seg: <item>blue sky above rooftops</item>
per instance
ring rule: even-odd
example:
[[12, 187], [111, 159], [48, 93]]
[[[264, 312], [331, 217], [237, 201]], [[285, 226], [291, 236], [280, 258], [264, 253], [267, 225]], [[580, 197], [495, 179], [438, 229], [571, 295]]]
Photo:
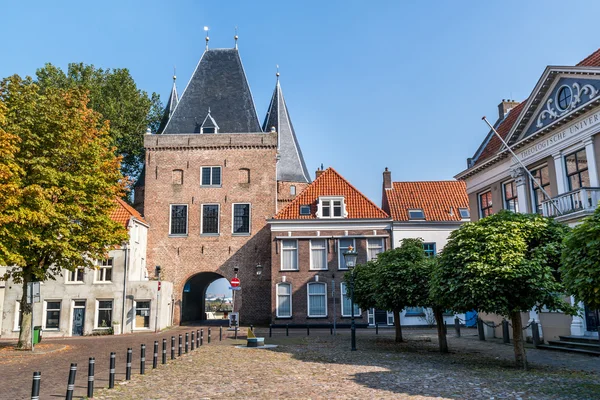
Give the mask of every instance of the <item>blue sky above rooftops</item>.
[[275, 65], [280, 64], [282, 88], [309, 171], [313, 174], [318, 165], [332, 166], [379, 205], [381, 200], [381, 172], [389, 166], [394, 181], [450, 179], [466, 167], [466, 158], [473, 155], [488, 130], [480, 118], [486, 114], [491, 121], [497, 118], [497, 104], [503, 99], [524, 100], [547, 65], [573, 65], [600, 47], [594, 15], [600, 12], [598, 1], [510, 1], [496, 2], [306, 1], [302, 2], [272, 1], [157, 1], [133, 2], [108, 0], [103, 2], [64, 1], [51, 3], [44, 1], [11, 2], [2, 6], [0, 34], [3, 38], [0, 76], [32, 74], [47, 61], [66, 69], [68, 62], [83, 62], [106, 68], [128, 67], [141, 89], [158, 92], [166, 103], [170, 89], [174, 65], [177, 69], [179, 94], [183, 91], [204, 49], [204, 26], [210, 26], [210, 48], [233, 47], [234, 26], [238, 27], [240, 51], [261, 123], [263, 121], [275, 83]]

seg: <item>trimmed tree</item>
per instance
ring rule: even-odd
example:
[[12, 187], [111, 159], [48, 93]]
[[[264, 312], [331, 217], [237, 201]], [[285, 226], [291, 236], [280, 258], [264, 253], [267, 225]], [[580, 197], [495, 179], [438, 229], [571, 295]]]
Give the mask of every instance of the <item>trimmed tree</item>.
[[575, 309], [563, 300], [563, 287], [558, 278], [563, 237], [568, 229], [565, 225], [536, 214], [524, 214], [502, 211], [473, 223], [467, 223], [451, 234], [448, 242], [438, 259], [431, 286], [432, 296], [457, 312], [465, 312], [474, 309], [487, 313], [499, 314], [510, 319], [512, 324], [514, 350], [516, 365], [523, 368], [527, 368], [521, 313], [545, 306], [551, 310], [559, 309], [567, 313], [573, 313]]
[[593, 309], [600, 309], [600, 207], [598, 207], [592, 216], [585, 218], [583, 223], [572, 229], [565, 237], [565, 246], [562, 256], [561, 275], [568, 292], [574, 295], [576, 299], [585, 303]]
[[121, 225], [111, 220], [110, 213], [115, 206], [114, 199], [123, 193], [124, 181], [120, 171], [119, 159], [114, 154], [107, 122], [102, 123], [100, 115], [87, 107], [88, 99], [83, 90], [47, 88], [43, 91], [29, 78], [24, 80], [15, 75], [0, 82], [0, 110], [4, 110], [4, 117], [0, 119], [0, 151], [2, 158], [0, 169], [0, 197], [10, 199], [0, 205], [0, 265], [8, 265], [7, 272], [2, 279], [12, 278], [16, 284], [22, 283], [23, 293], [20, 303], [21, 323], [18, 348], [31, 348], [31, 306], [26, 300], [28, 282], [51, 280], [64, 270], [74, 270], [78, 267], [94, 267], [94, 260], [103, 259], [110, 248], [126, 240], [127, 232]]

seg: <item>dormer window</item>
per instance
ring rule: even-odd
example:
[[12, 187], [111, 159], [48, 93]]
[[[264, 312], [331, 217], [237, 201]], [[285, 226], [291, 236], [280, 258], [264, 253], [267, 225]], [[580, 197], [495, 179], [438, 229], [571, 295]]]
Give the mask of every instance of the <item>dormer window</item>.
[[214, 119], [211, 115], [210, 109], [209, 107], [208, 113], [203, 122], [201, 126], [201, 133], [204, 134], [213, 134], [218, 133], [219, 128], [215, 120]]
[[409, 220], [424, 220], [425, 218], [424, 211], [421, 209], [410, 209], [409, 208], [408, 213]]
[[347, 218], [347, 212], [345, 208], [345, 203], [343, 197], [320, 197], [319, 200], [319, 204], [317, 214], [317, 218]]
[[201, 129], [203, 134], [212, 134], [216, 133], [216, 128], [214, 127], [202, 127]]
[[467, 208], [459, 208], [459, 211], [461, 219], [469, 219], [470, 217], [469, 209]]

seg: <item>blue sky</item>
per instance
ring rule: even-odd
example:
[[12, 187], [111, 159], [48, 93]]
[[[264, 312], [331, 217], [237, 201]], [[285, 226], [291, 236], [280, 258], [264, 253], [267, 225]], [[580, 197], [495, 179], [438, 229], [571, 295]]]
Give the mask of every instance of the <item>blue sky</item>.
[[100, 2], [60, 1], [26, 1], [3, 4], [0, 31], [3, 41], [0, 66], [1, 78], [12, 74], [31, 75], [48, 61], [65, 69], [69, 62], [84, 62], [107, 68], [128, 67], [141, 89], [161, 94], [165, 102], [170, 88], [174, 64], [177, 68], [178, 86], [181, 94], [203, 51], [205, 25], [210, 27], [211, 47], [233, 47], [234, 26], [239, 27], [239, 49], [262, 123], [275, 83], [275, 64], [280, 64], [282, 89], [310, 172], [322, 164], [332, 166], [379, 205], [381, 200], [381, 172], [389, 166], [394, 181], [450, 179], [466, 167], [466, 158], [473, 154], [487, 132], [481, 118], [485, 114], [493, 121], [497, 115], [497, 105], [503, 98], [526, 99], [546, 65], [573, 65], [600, 47], [595, 16], [600, 12], [600, 2], [518, 1], [489, 2], [473, 1], [294, 1], [108, 1]]

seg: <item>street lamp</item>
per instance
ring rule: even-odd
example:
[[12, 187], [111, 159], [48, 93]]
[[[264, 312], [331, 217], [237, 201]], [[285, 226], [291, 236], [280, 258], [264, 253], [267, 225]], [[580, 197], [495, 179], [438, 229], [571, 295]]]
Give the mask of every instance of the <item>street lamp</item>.
[[351, 308], [351, 351], [356, 351], [356, 332], [354, 312], [354, 292], [354, 268], [356, 265], [357, 253], [351, 245], [347, 252], [343, 253], [344, 258], [347, 269], [350, 271], [350, 280], [349, 284], [350, 288]]

